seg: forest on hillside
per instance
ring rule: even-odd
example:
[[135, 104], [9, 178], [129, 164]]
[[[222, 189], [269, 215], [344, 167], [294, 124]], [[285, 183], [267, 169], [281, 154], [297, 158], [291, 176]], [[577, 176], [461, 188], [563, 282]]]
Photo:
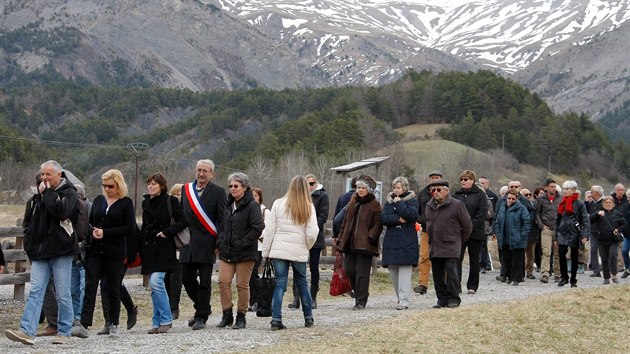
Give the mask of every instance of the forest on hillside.
[[[266, 164], [277, 165], [286, 154], [299, 151], [312, 161], [325, 156], [331, 163], [347, 163], [347, 155], [353, 151], [371, 151], [396, 144], [402, 137], [392, 129], [416, 123], [448, 123], [451, 127], [440, 132], [442, 137], [484, 151], [504, 149], [522, 163], [553, 168], [556, 172], [620, 180], [630, 166], [630, 146], [621, 142], [612, 142], [601, 127], [591, 121], [588, 116], [573, 113], [555, 114], [543, 100], [518, 84], [487, 71], [471, 72], [410, 72], [394, 83], [377, 87], [359, 87], [271, 90], [259, 88], [250, 90], [198, 92], [150, 87], [117, 88], [91, 86], [82, 81], [61, 80], [32, 86], [0, 89], [0, 162], [32, 164], [54, 156], [81, 176], [102, 168], [133, 160], [135, 153], [126, 146], [134, 141], [148, 144], [148, 150], [140, 157], [160, 163], [161, 151], [167, 151], [170, 159], [192, 159], [199, 150], [219, 163], [234, 169], [243, 169], [262, 157]], [[153, 124], [163, 112], [183, 111], [160, 124]], [[414, 174], [413, 166], [401, 166], [395, 173]]]

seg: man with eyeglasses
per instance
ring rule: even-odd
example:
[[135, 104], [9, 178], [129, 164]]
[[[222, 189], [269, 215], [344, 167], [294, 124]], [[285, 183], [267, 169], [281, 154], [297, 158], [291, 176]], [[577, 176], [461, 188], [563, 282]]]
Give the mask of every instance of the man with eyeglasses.
[[427, 233], [427, 229], [425, 212], [426, 204], [431, 200], [432, 196], [430, 189], [430, 183], [436, 181], [441, 180], [443, 176], [442, 172], [438, 170], [433, 170], [428, 174], [429, 183], [425, 188], [418, 193], [419, 209], [419, 213], [417, 221], [421, 225], [419, 261], [418, 266], [418, 278], [419, 284], [413, 289], [415, 293], [423, 295], [427, 293], [429, 279], [429, 275], [431, 268], [431, 262], [429, 258], [429, 238]]
[[535, 253], [536, 248], [540, 240], [540, 229], [536, 225], [535, 203], [530, 189], [522, 188], [519, 197], [522, 196], [528, 201], [528, 204], [524, 204], [529, 211], [534, 210], [528, 214], [530, 214], [530, 230], [528, 236], [527, 245], [525, 249], [525, 270], [527, 279], [535, 279], [533, 273], [534, 269]]
[[553, 269], [554, 279], [557, 283], [560, 279], [560, 266], [557, 246], [553, 241], [553, 237], [556, 227], [556, 221], [558, 214], [558, 206], [561, 200], [560, 194], [557, 190], [557, 185], [554, 180], [550, 179], [545, 182], [546, 193], [539, 197], [536, 207], [536, 222], [541, 231], [541, 246], [542, 250], [541, 263], [541, 267], [542, 277], [540, 281], [544, 283], [548, 283], [551, 267], [551, 258], [553, 252]]
[[449, 192], [449, 182], [444, 180], [436, 180], [429, 184], [433, 198], [426, 205], [426, 214], [427, 232], [429, 236], [430, 248], [430, 256], [432, 267], [433, 279], [438, 303], [433, 308], [441, 308], [445, 307], [452, 308], [457, 307], [461, 304], [458, 261], [460, 257], [462, 244], [468, 240], [473, 228], [471, 219], [464, 203], [452, 197]]
[[215, 253], [218, 230], [222, 229], [227, 197], [225, 189], [211, 182], [214, 175], [214, 164], [212, 160], [204, 159], [198, 161], [196, 165], [196, 180], [191, 183], [187, 183], [182, 189], [182, 205], [190, 233], [190, 241], [189, 245], [181, 249], [179, 259], [182, 266], [182, 283], [194, 306], [195, 311], [194, 315], [188, 322], [188, 326], [195, 330], [199, 330], [205, 328], [207, 320], [211, 312], [210, 302], [211, 294], [211, 280], [215, 258]]

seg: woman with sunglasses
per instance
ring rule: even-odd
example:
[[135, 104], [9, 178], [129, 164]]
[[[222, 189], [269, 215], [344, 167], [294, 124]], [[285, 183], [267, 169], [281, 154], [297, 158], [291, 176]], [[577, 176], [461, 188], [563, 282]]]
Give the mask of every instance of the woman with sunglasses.
[[89, 218], [90, 229], [86, 257], [86, 285], [80, 325], [73, 328], [72, 335], [86, 339], [89, 335], [88, 328], [92, 325], [97, 289], [102, 277], [106, 278], [108, 284], [115, 285], [109, 287], [108, 296], [103, 300], [108, 302], [108, 310], [107, 319], [110, 324], [108, 333], [110, 337], [119, 337], [118, 328], [121, 302], [119, 285], [122, 281], [123, 263], [127, 256], [126, 249], [127, 238], [133, 237], [137, 227], [133, 202], [127, 195], [128, 189], [123, 176], [119, 170], [112, 169], [102, 174], [102, 188], [103, 194], [98, 196], [94, 199]]
[[515, 286], [524, 281], [525, 253], [530, 229], [530, 218], [528, 210], [519, 200], [519, 193], [514, 189], [510, 189], [506, 195], [506, 202], [501, 204], [498, 209], [494, 224], [494, 228], [498, 244], [502, 251], [501, 263], [505, 262], [506, 276], [509, 284]]
[[462, 269], [462, 264], [466, 249], [468, 249], [469, 261], [469, 273], [467, 283], [468, 294], [474, 294], [478, 291], [480, 266], [479, 258], [480, 252], [483, 242], [486, 238], [485, 227], [485, 223], [488, 213], [488, 203], [485, 191], [480, 187], [475, 184], [476, 178], [475, 172], [471, 170], [464, 170], [460, 175], [461, 188], [454, 193], [453, 197], [458, 200], [464, 203], [472, 222], [473, 230], [468, 240], [462, 243], [461, 254], [458, 263], [460, 282], [461, 287]]
[[219, 252], [219, 279], [220, 297], [223, 314], [222, 319], [217, 326], [221, 328], [229, 326], [234, 322], [233, 312], [232, 291], [231, 284], [235, 276], [238, 297], [237, 302], [237, 314], [236, 321], [232, 327], [234, 329], [242, 329], [246, 327], [246, 315], [248, 311], [250, 291], [249, 282], [254, 265], [256, 261], [258, 250], [258, 240], [264, 227], [260, 207], [253, 197], [249, 178], [245, 173], [237, 172], [231, 174], [228, 178], [229, 194], [227, 200], [223, 229], [219, 232], [217, 248]]

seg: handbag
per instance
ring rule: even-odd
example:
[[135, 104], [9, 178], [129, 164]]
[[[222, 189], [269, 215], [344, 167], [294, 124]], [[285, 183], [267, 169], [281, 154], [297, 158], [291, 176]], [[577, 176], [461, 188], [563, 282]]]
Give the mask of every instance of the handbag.
[[276, 286], [276, 282], [272, 260], [267, 258], [265, 262], [261, 278], [255, 279], [255, 282], [258, 294], [256, 316], [259, 317], [272, 317], [272, 300], [274, 291]]
[[613, 238], [614, 242], [618, 243], [623, 241], [624, 237], [624, 235], [622, 231], [618, 229], [613, 228], [608, 219], [605, 215], [603, 217], [606, 222], [611, 229], [612, 230]]
[[352, 290], [349, 278], [347, 276], [342, 264], [342, 258], [341, 253], [338, 252], [336, 256], [333, 275], [331, 280], [329, 294], [332, 296], [338, 296], [346, 293]]
[[[173, 239], [175, 243], [176, 249], [180, 249], [189, 245], [190, 241], [190, 233], [188, 227], [185, 227], [182, 231], [178, 232]], [[167, 199], [167, 206], [170, 218], [171, 218], [171, 225], [175, 224], [175, 220], [173, 219], [171, 202], [169, 197], [169, 199]]]

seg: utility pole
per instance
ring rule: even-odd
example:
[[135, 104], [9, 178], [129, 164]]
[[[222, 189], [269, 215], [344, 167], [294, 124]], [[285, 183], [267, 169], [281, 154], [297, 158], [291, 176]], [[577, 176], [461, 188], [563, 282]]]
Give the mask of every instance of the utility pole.
[[137, 200], [138, 194], [138, 189], [139, 167], [139, 157], [140, 153], [148, 148], [148, 144], [144, 143], [139, 143], [131, 143], [127, 145], [127, 147], [133, 149], [136, 156], [135, 161], [135, 181], [134, 186], [135, 184], [134, 193], [134, 210], [137, 210], [137, 206], [138, 204]]

